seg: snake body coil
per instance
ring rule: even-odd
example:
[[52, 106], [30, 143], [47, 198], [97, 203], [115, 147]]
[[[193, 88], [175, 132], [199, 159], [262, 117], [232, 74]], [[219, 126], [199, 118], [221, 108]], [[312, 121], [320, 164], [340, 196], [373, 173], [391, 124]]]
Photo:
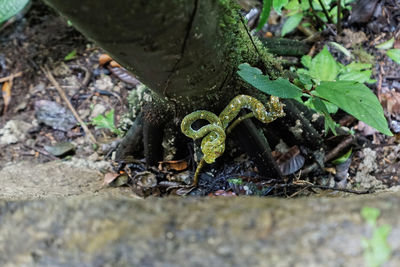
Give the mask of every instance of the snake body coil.
[[[225, 141], [226, 137], [225, 130], [231, 121], [236, 118], [242, 108], [245, 108], [251, 110], [254, 116], [263, 123], [268, 123], [284, 115], [283, 110], [283, 106], [277, 97], [271, 96], [266, 108], [261, 102], [253, 97], [246, 95], [238, 95], [230, 101], [230, 102], [222, 112], [218, 116], [211, 112], [203, 110], [194, 111], [183, 118], [181, 125], [181, 131], [187, 136], [195, 140], [204, 137], [201, 144], [201, 149], [204, 155], [204, 160], [209, 164], [214, 162], [216, 158], [222, 155], [225, 149]], [[192, 129], [192, 124], [199, 119], [207, 120], [210, 124], [204, 126], [197, 130]]]

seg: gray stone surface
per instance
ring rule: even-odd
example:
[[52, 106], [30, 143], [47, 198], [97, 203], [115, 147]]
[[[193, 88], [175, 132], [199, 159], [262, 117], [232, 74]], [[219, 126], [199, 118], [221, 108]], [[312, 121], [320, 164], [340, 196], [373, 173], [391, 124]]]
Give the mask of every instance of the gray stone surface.
[[389, 242], [394, 252], [387, 266], [400, 266], [400, 223], [398, 216], [400, 209], [400, 195], [386, 194], [381, 196], [355, 197], [344, 199], [298, 199], [294, 200], [249, 198], [194, 199], [180, 198], [136, 200], [122, 197], [89, 196], [46, 200], [7, 202], [0, 202], [0, 265], [5, 266], [364, 266], [362, 239], [371, 235], [371, 229], [360, 216], [360, 210], [365, 204], [379, 208], [382, 214], [379, 224], [390, 224], [393, 229], [389, 237]]
[[35, 165], [24, 163], [7, 167], [0, 171], [0, 233], [0, 266], [365, 266], [361, 240], [372, 236], [372, 228], [361, 217], [360, 212], [363, 206], [377, 207], [382, 212], [377, 225], [389, 224], [392, 228], [388, 241], [393, 251], [390, 261], [384, 266], [400, 266], [400, 221], [398, 217], [400, 210], [400, 193], [382, 193], [378, 195], [356, 196], [337, 198], [280, 199], [274, 198], [174, 198], [138, 200], [132, 198], [129, 189], [101, 189], [102, 174], [83, 167], [54, 162]]

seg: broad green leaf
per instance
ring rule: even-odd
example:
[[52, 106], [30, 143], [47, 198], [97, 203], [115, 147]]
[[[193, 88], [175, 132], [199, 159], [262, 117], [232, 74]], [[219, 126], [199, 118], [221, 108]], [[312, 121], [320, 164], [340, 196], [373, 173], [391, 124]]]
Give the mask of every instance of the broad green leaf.
[[352, 147], [350, 150], [340, 157], [335, 159], [335, 160], [332, 161], [333, 164], [338, 165], [343, 163], [348, 159], [349, 159], [352, 153]]
[[324, 121], [325, 125], [325, 134], [327, 134], [329, 128], [333, 133], [335, 136], [336, 134], [336, 128], [335, 130], [336, 124], [331, 117], [329, 113], [327, 108], [322, 100], [318, 97], [313, 96], [311, 99], [313, 105], [315, 109], [315, 110], [324, 115], [325, 119]]
[[387, 41], [384, 42], [380, 44], [375, 46], [378, 49], [388, 49], [392, 48], [395, 40], [394, 41], [394, 37], [393, 37]]
[[279, 13], [277, 14], [281, 15], [281, 11], [282, 7], [286, 5], [288, 2], [288, 0], [273, 0], [273, 7], [276, 13]]
[[345, 66], [344, 69], [346, 71], [358, 71], [371, 69], [372, 65], [371, 64], [356, 62], [351, 62], [351, 63]]
[[296, 10], [300, 9], [300, 5], [298, 0], [291, 0], [285, 5], [285, 9], [290, 10]]
[[344, 81], [353, 81], [361, 83], [372, 83], [376, 82], [376, 80], [370, 79], [372, 72], [372, 70], [366, 70], [364, 71], [355, 71], [349, 72], [342, 74], [340, 74], [338, 79]]
[[282, 98], [297, 98], [302, 96], [302, 90], [298, 87], [291, 83], [286, 79], [280, 78], [276, 80], [265, 81], [261, 86], [255, 87], [261, 91], [268, 94], [276, 96]]
[[309, 1], [306, 1], [302, 0], [300, 3], [300, 8], [304, 11], [308, 10], [310, 7]]
[[69, 54], [64, 57], [64, 61], [67, 61], [75, 59], [76, 57], [77, 52], [75, 48], [74, 50], [72, 50]]
[[389, 136], [393, 136], [388, 127], [386, 119], [385, 120], [383, 109], [379, 101], [369, 88], [362, 84], [356, 82], [346, 81], [339, 81], [335, 82], [322, 82], [315, 90], [320, 97], [336, 105], [348, 113], [379, 131]]
[[263, 0], [263, 4], [262, 11], [260, 15], [260, 17], [258, 25], [256, 29], [259, 30], [261, 30], [263, 26], [264, 26], [268, 19], [271, 9], [272, 4], [272, 0]]
[[283, 36], [292, 31], [298, 26], [301, 21], [303, 17], [303, 14], [301, 13], [296, 13], [288, 18], [285, 22], [282, 28], [281, 36]]
[[321, 52], [319, 53], [312, 59], [310, 71], [310, 76], [315, 79], [319, 81], [331, 81], [335, 80], [337, 76], [339, 71], [339, 67], [337, 63], [331, 54], [328, 50], [326, 46], [325, 46]]
[[302, 93], [301, 89], [296, 86], [292, 84], [286, 79], [278, 78], [277, 80], [271, 81], [267, 76], [263, 75], [261, 71], [257, 68], [251, 67], [249, 64], [245, 63], [239, 65], [239, 69], [238, 74], [242, 79], [251, 85], [265, 93], [283, 98], [296, 98], [301, 97]]
[[387, 51], [387, 55], [394, 61], [399, 64], [400, 64], [400, 49], [391, 49]]
[[1, 24], [17, 14], [28, 4], [29, 0], [0, 0], [0, 24]]
[[311, 56], [307, 55], [304, 55], [303, 57], [302, 55], [301, 62], [303, 65], [305, 67], [309, 69], [310, 69], [312, 60]]

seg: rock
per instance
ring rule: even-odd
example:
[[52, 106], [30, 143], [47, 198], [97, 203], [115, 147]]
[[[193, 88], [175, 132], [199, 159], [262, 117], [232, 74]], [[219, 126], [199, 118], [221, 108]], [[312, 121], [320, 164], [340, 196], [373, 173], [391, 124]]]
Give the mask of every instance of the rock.
[[90, 119], [92, 119], [98, 116], [99, 115], [103, 114], [107, 110], [106, 106], [103, 105], [98, 103], [98, 104], [95, 105], [90, 115]]
[[[28, 202], [0, 202], [1, 225], [0, 232], [0, 265], [5, 266], [365, 266], [362, 243], [363, 238], [370, 238], [373, 231], [371, 227], [360, 215], [361, 208], [368, 204], [382, 211], [377, 225], [387, 224], [393, 227], [388, 239], [393, 252], [400, 250], [400, 223], [398, 216], [400, 209], [400, 195], [398, 194], [373, 195], [340, 199], [311, 198], [307, 199], [217, 198], [202, 199], [186, 198], [176, 198], [137, 200], [124, 197], [73, 197], [66, 199], [40, 200]], [[390, 260], [385, 266], [400, 266], [400, 254], [392, 253]]]
[[26, 139], [26, 134], [29, 129], [32, 125], [26, 122], [19, 120], [9, 120], [1, 130], [0, 128], [0, 145], [4, 145], [13, 144], [23, 140]]
[[57, 103], [52, 101], [44, 100], [40, 100], [35, 102], [35, 115], [38, 121], [47, 125], [54, 129], [64, 131], [66, 132], [70, 130], [75, 126], [77, 122], [75, 118], [71, 112]]

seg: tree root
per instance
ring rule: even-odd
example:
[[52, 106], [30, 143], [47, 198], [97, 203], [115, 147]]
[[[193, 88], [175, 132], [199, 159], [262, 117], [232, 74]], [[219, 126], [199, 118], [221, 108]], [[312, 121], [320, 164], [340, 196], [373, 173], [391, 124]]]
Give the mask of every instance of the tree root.
[[116, 151], [116, 156], [115, 160], [120, 161], [125, 160], [130, 157], [135, 156], [140, 156], [143, 152], [143, 118], [141, 113], [140, 113], [120, 144]]

